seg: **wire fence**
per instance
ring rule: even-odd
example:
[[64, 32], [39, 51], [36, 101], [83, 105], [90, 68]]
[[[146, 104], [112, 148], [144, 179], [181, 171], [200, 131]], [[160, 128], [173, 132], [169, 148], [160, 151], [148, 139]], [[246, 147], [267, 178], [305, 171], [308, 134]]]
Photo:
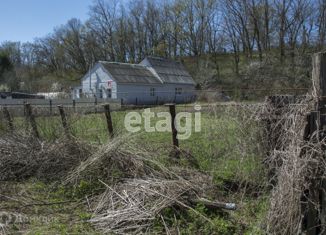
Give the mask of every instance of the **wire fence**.
[[239, 89], [229, 89], [219, 88], [221, 89], [197, 90], [185, 90], [173, 92], [163, 92], [157, 93], [138, 91], [126, 92], [117, 92], [114, 98], [108, 98], [91, 93], [83, 93], [83, 97], [77, 98], [68, 98], [58, 99], [60, 98], [50, 99], [0, 99], [0, 106], [13, 106], [21, 110], [26, 103], [46, 109], [50, 115], [58, 104], [66, 107], [70, 107], [76, 110], [83, 112], [88, 109], [90, 112], [99, 109], [102, 104], [109, 103], [111, 104], [111, 109], [119, 109], [131, 106], [145, 106], [162, 105], [168, 103], [175, 103], [180, 104], [197, 102], [206, 103], [227, 102], [231, 101], [240, 102], [263, 102], [266, 96], [277, 95], [289, 95], [300, 96], [304, 95], [308, 92], [309, 88], [284, 88], [262, 89], [243, 88]]
[[[158, 113], [170, 113], [169, 105], [140, 105], [128, 106], [117, 109], [112, 108], [110, 103], [110, 119], [113, 129], [113, 134], [108, 129], [108, 119], [106, 112], [105, 105], [92, 106], [90, 109], [76, 109], [71, 106], [54, 106], [51, 114], [48, 107], [33, 105], [29, 105], [31, 109], [29, 113], [26, 103], [23, 108], [23, 115], [17, 114], [17, 106], [4, 106], [0, 107], [0, 132], [7, 133], [12, 129], [19, 132], [28, 132], [31, 134], [38, 132], [38, 138], [46, 140], [55, 140], [66, 134], [68, 128], [71, 135], [86, 141], [101, 143], [106, 142], [108, 137], [128, 133], [126, 129], [126, 115], [131, 112], [138, 113], [142, 119], [140, 126], [141, 132], [146, 136], [152, 136], [153, 140], [159, 142], [163, 139], [166, 144], [170, 145], [172, 137], [170, 132], [162, 133], [157, 133], [162, 139], [156, 137], [155, 133], [146, 132], [143, 113], [149, 108], [152, 115], [150, 126], [155, 127], [157, 121], [161, 120]], [[175, 106], [175, 113], [188, 113], [191, 119], [191, 125], [195, 125], [195, 113], [201, 113], [203, 138], [204, 140], [214, 132], [217, 124], [220, 129], [222, 121], [228, 123], [227, 119], [235, 117], [242, 113], [246, 113], [249, 111], [261, 109], [263, 103], [223, 102], [212, 103], [180, 104]], [[60, 112], [61, 107], [64, 111], [66, 125]], [[194, 129], [192, 126], [191, 135], [201, 135], [198, 133], [194, 133]], [[190, 123], [184, 123], [185, 118], [179, 125], [184, 125]]]

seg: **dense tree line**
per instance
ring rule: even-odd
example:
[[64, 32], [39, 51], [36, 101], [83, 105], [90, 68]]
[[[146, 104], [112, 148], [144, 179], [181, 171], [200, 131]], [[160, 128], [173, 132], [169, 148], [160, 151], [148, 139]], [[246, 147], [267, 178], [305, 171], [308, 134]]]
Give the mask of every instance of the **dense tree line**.
[[[1, 53], [0, 62], [9, 59], [10, 63], [15, 66], [15, 75], [18, 80], [33, 79], [51, 73], [58, 77], [78, 78], [78, 76], [85, 73], [98, 60], [129, 62], [135, 63], [140, 61], [147, 55], [154, 55], [174, 58], [188, 56], [198, 57], [209, 54], [213, 56], [220, 53], [232, 53], [234, 66], [234, 73], [239, 74], [240, 55], [244, 55], [249, 60], [258, 55], [258, 59], [263, 62], [273, 51], [281, 63], [286, 59], [290, 59], [312, 50], [321, 50], [325, 47], [326, 33], [326, 0], [167, 0], [163, 1], [141, 0], [131, 1], [123, 4], [115, 0], [95, 0], [89, 10], [89, 18], [86, 23], [74, 18], [56, 29], [47, 36], [28, 43], [10, 42], [1, 43], [0, 49]], [[0, 81], [5, 79], [0, 66]], [[216, 61], [216, 70], [220, 69]]]

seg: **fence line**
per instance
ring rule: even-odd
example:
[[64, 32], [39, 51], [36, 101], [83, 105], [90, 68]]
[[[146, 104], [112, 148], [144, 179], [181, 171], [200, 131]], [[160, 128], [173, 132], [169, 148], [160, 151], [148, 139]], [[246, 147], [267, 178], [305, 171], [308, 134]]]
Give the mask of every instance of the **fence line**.
[[[24, 103], [24, 109], [25, 123], [31, 128], [32, 134], [36, 139], [41, 139], [40, 130], [39, 132], [36, 116], [37, 118], [37, 108], [28, 103]], [[179, 146], [177, 137], [178, 133], [177, 129], [174, 122], [176, 115], [176, 104], [170, 104], [166, 105], [161, 105], [161, 107], [169, 107], [169, 112], [171, 116], [171, 121], [172, 145], [171, 157], [178, 158], [179, 156]], [[72, 136], [69, 117], [68, 119], [67, 114], [65, 109], [68, 107], [63, 107], [61, 104], [56, 107], [59, 112], [62, 127], [65, 135], [68, 139]], [[7, 123], [6, 123], [8, 131], [12, 132], [19, 129], [14, 124], [13, 118], [19, 117], [11, 114], [14, 112], [10, 112], [6, 106], [0, 106], [0, 122], [1, 118], [6, 119]], [[104, 104], [102, 106], [106, 120], [108, 132], [110, 138], [114, 138], [114, 131], [115, 127], [113, 123], [111, 115], [110, 104]], [[50, 117], [54, 117], [54, 113], [50, 116]], [[2, 117], [1, 115], [2, 111]]]
[[42, 106], [59, 105], [72, 105], [70, 106], [85, 104], [89, 104], [93, 105], [95, 104], [106, 103], [119, 104], [121, 100], [113, 99], [92, 98], [82, 98], [78, 99], [0, 99], [0, 105], [9, 105], [7, 106], [24, 105], [25, 103], [29, 103], [32, 105]]
[[[182, 96], [191, 92], [193, 92], [197, 99], [198, 100], [210, 100], [214, 99], [216, 100], [220, 99], [225, 101], [226, 96], [229, 100], [233, 100], [239, 95], [239, 91], [242, 96], [254, 96], [256, 95], [265, 97], [267, 95], [275, 95], [275, 93], [273, 94], [270, 92], [290, 92], [294, 93], [298, 95], [303, 95], [310, 88], [278, 88], [264, 89], [248, 88], [226, 89], [221, 88], [219, 89], [203, 89], [195, 90], [183, 89], [180, 94], [171, 95], [171, 99], [174, 97], [182, 100]], [[95, 105], [103, 103], [118, 104], [123, 104], [122, 99], [105, 98], [101, 98], [97, 97], [92, 93], [83, 93], [82, 97], [74, 99], [73, 98], [55, 99], [0, 99], [0, 105], [15, 106], [23, 105], [26, 103], [30, 103], [31, 105], [44, 106], [71, 105], [69, 106], [91, 105]], [[131, 95], [126, 99], [132, 99], [132, 95], [134, 95], [135, 100], [139, 99], [140, 103], [142, 97], [138, 97], [139, 94], [147, 94], [143, 92], [133, 91], [135, 92], [116, 92], [116, 94], [126, 94]], [[159, 93], [173, 93], [173, 91], [165, 92], [166, 91], [155, 92], [154, 98], [160, 98]], [[243, 97], [244, 101], [247, 97]]]

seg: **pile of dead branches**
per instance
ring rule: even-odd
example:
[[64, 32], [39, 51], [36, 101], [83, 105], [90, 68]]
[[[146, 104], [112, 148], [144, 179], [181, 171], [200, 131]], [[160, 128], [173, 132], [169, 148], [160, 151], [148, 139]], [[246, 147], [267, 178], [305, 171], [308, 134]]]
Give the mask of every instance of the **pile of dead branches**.
[[[95, 197], [94, 202], [91, 206], [93, 209], [93, 215], [90, 221], [97, 228], [105, 233], [126, 234], [137, 234], [143, 232], [149, 231], [155, 219], [162, 217], [161, 213], [165, 208], [169, 208], [175, 206], [192, 210], [200, 216], [204, 216], [192, 208], [196, 203], [201, 202], [211, 208], [220, 209], [235, 209], [235, 205], [216, 202], [202, 199], [203, 195], [207, 196], [209, 191], [213, 186], [212, 177], [209, 176], [196, 170], [184, 169], [180, 166], [176, 166], [169, 168], [160, 163], [154, 155], [141, 148], [137, 145], [133, 136], [128, 135], [117, 137], [101, 147], [92, 155], [84, 161], [74, 170], [67, 177], [66, 183], [78, 182], [81, 179], [87, 177], [97, 178], [105, 185], [106, 189], [104, 193]], [[112, 177], [118, 178], [112, 181]]]
[[[227, 209], [231, 210], [235, 209], [235, 205], [231, 203], [223, 203], [214, 201], [210, 201], [202, 198], [203, 192], [207, 193], [206, 185], [213, 185], [198, 179], [197, 181], [193, 179], [191, 182], [180, 177], [174, 179], [156, 178], [151, 178], [141, 178], [127, 179], [112, 186], [105, 184], [107, 189], [98, 199], [98, 203], [94, 206], [94, 212], [90, 222], [94, 224], [96, 228], [105, 233], [124, 234], [137, 234], [151, 231], [152, 226], [156, 219], [162, 220], [165, 225], [163, 211], [167, 208], [174, 208], [191, 210], [200, 217], [204, 218], [209, 223], [212, 221], [193, 208], [198, 203], [204, 204], [207, 208], [214, 209]], [[165, 229], [168, 231], [169, 229], [166, 225]]]
[[[120, 234], [148, 232], [156, 218], [163, 218], [163, 210], [172, 207], [183, 208], [192, 211], [210, 222], [210, 220], [193, 208], [197, 203], [201, 203], [209, 208], [220, 209], [235, 209], [235, 205], [205, 199], [210, 193], [216, 189], [212, 181], [212, 177], [195, 169], [188, 169], [177, 164], [178, 160], [156, 155], [141, 148], [134, 139], [138, 136], [117, 136], [101, 146], [93, 146], [84, 143], [71, 136], [62, 137], [54, 141], [45, 141], [35, 138], [31, 135], [22, 133], [13, 133], [0, 137], [0, 180], [22, 180], [34, 177], [43, 180], [64, 179], [66, 184], [77, 184], [83, 179], [101, 181], [106, 188], [105, 192], [92, 198], [90, 206], [94, 212], [91, 221], [100, 231]], [[173, 167], [167, 166], [161, 162], [171, 162], [172, 160], [176, 162]], [[216, 195], [211, 194], [212, 198], [216, 199]], [[194, 161], [189, 165], [197, 165]], [[188, 156], [188, 161], [194, 160]]]
[[153, 160], [155, 156], [151, 156], [146, 151], [139, 148], [135, 142], [135, 136], [127, 135], [122, 135], [110, 140], [107, 143], [100, 146], [87, 158], [83, 161], [79, 162], [78, 166], [70, 172], [66, 178], [66, 183], [70, 183], [77, 182], [81, 179], [87, 178], [91, 178], [107, 180], [115, 178], [119, 179], [124, 178], [132, 178], [148, 176], [163, 177], [167, 174], [168, 171], [164, 170], [164, 166]]
[[66, 176], [66, 174], [79, 164], [83, 160], [89, 156], [92, 150], [92, 147], [76, 140], [63, 138], [59, 139], [54, 142], [41, 141], [29, 135], [13, 133], [6, 135], [0, 137], [0, 180], [20, 180], [34, 177], [43, 180], [50, 180], [59, 179]]
[[107, 190], [102, 196], [95, 210], [93, 218], [91, 220], [100, 230], [106, 233], [112, 232], [118, 234], [125, 234], [130, 233], [137, 234], [147, 230], [163, 209], [177, 205], [187, 208], [191, 208], [186, 205], [182, 197], [193, 190], [198, 185], [190, 184], [186, 181], [180, 180], [169, 180], [163, 179], [149, 178], [147, 179], [131, 179], [117, 185], [112, 188], [107, 185]]

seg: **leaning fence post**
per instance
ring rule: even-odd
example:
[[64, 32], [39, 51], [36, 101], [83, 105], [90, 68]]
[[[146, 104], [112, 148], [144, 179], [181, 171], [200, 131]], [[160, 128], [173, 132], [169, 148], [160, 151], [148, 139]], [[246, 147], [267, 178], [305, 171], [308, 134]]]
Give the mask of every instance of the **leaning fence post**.
[[97, 96], [95, 96], [94, 104], [95, 106], [95, 113], [97, 113], [97, 107], [98, 103]]
[[3, 108], [3, 113], [6, 120], [7, 120], [8, 126], [10, 130], [11, 131], [15, 130], [14, 129], [13, 121], [9, 111], [7, 107], [5, 105]]
[[107, 126], [109, 133], [110, 137], [112, 138], [114, 136], [113, 129], [113, 125], [111, 115], [110, 109], [110, 105], [109, 104], [105, 104], [104, 107], [107, 124]]
[[175, 104], [167, 104], [168, 107], [169, 105], [169, 109], [171, 117], [171, 121], [172, 137], [173, 145], [175, 153], [175, 156], [178, 157], [179, 155], [179, 143], [177, 137], [177, 129], [175, 124], [176, 112], [176, 108]]
[[24, 108], [25, 106], [26, 114], [27, 118], [30, 123], [32, 128], [33, 134], [36, 138], [39, 138], [40, 137], [37, 127], [34, 114], [33, 113], [31, 105], [29, 103], [25, 103], [25, 104]]
[[23, 113], [25, 117], [26, 115], [26, 101], [23, 101]]
[[73, 99], [73, 111], [76, 112], [76, 101], [77, 100]]
[[50, 115], [52, 115], [52, 99], [49, 100], [50, 111]]
[[317, 53], [313, 55], [313, 59], [312, 64], [313, 68], [312, 72], [313, 92], [314, 97], [318, 99], [323, 98], [321, 97], [326, 97], [326, 76], [325, 72], [326, 66], [326, 53], [324, 52], [320, 52], [322, 53]]
[[62, 125], [64, 129], [64, 131], [67, 137], [68, 136], [70, 135], [69, 130], [69, 128], [66, 116], [64, 109], [62, 105], [58, 105], [57, 107], [58, 107], [62, 122]]
[[[308, 191], [308, 195], [309, 197], [307, 201], [307, 212], [306, 216], [307, 222], [307, 229], [306, 234], [309, 235], [313, 235], [317, 234], [317, 229], [319, 226], [318, 209], [316, 206], [319, 202], [319, 191], [318, 187], [319, 183], [318, 184], [319, 179], [318, 178], [314, 179], [313, 179], [311, 183]], [[318, 111], [314, 111], [310, 113], [308, 122], [309, 128], [309, 140], [314, 142], [318, 142], [319, 141], [318, 134], [318, 132], [316, 137], [314, 134], [318, 129], [319, 124], [317, 124], [319, 117], [320, 116]]]
[[[326, 180], [323, 176], [320, 185], [320, 220], [321, 228], [324, 232], [325, 231], [326, 219]], [[326, 100], [324, 99], [323, 99], [320, 106], [320, 126], [321, 130], [323, 130], [320, 134], [320, 139], [322, 140], [326, 138], [326, 133], [325, 129], [326, 123]], [[322, 148], [322, 152], [326, 153], [326, 146], [323, 140], [322, 144], [323, 143], [321, 147]]]
[[[326, 53], [324, 52], [314, 54], [313, 59], [313, 69], [312, 73], [313, 87], [315, 94], [318, 100], [318, 111], [320, 112], [320, 116], [318, 117], [319, 125], [319, 131], [321, 131], [320, 136], [318, 136], [319, 140], [324, 143], [326, 131], [325, 132], [326, 122], [325, 118], [326, 110]], [[320, 222], [320, 229], [324, 235], [326, 228], [326, 195], [325, 191], [326, 181], [322, 174], [323, 173], [319, 173], [320, 184], [318, 185], [319, 189], [319, 194], [320, 216], [319, 214]], [[324, 160], [325, 158], [325, 150], [326, 146], [323, 144], [321, 147], [321, 149], [324, 154]], [[318, 194], [316, 198], [318, 200]]]
[[[323, 141], [325, 138], [325, 128], [326, 124], [323, 116], [326, 112], [325, 108], [326, 100], [325, 102], [326, 94], [326, 53], [324, 52], [313, 54], [312, 63], [312, 67], [313, 97], [315, 98], [316, 106], [317, 111], [311, 112], [310, 117], [309, 124], [310, 133], [309, 140], [315, 142]], [[319, 169], [317, 165], [317, 173], [313, 179], [311, 180], [309, 189], [307, 210], [305, 211], [306, 227], [306, 235], [315, 235], [319, 231], [323, 231], [323, 235], [326, 228], [325, 222], [326, 208], [326, 199], [325, 188], [322, 187], [326, 185], [326, 180], [322, 177], [322, 172], [320, 171], [324, 168]], [[323, 145], [320, 147], [324, 155], [325, 153], [325, 146]], [[318, 135], [311, 135], [315, 132]], [[318, 208], [320, 211], [318, 214]], [[325, 159], [325, 155], [323, 156]]]

